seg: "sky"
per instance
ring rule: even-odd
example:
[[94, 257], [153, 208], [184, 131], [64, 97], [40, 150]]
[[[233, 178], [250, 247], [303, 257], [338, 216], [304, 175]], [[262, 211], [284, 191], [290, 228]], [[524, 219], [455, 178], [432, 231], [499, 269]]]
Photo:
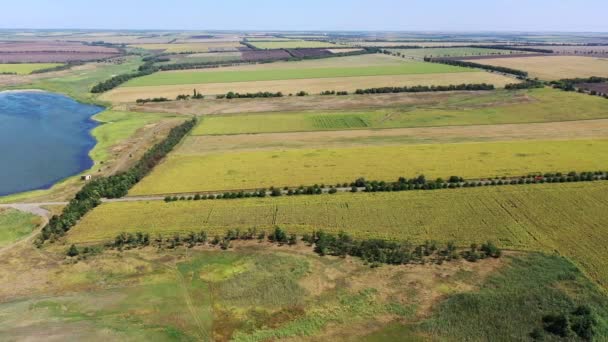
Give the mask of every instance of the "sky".
[[161, 0], [4, 0], [0, 13], [0, 28], [32, 28], [135, 29], [184, 30], [302, 30], [341, 31], [517, 31], [608, 32], [608, 0], [346, 0]]

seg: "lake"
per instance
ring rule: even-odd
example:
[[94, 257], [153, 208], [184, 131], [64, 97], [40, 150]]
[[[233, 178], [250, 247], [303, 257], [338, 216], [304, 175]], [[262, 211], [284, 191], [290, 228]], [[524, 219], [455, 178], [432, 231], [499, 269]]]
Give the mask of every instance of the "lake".
[[82, 104], [66, 96], [51, 93], [30, 91], [16, 92], [0, 92], [0, 196], [38, 189], [46, 189], [61, 180], [79, 173], [92, 167], [93, 163], [88, 154], [96, 143], [90, 132], [98, 124], [91, 117], [102, 111], [103, 107]]

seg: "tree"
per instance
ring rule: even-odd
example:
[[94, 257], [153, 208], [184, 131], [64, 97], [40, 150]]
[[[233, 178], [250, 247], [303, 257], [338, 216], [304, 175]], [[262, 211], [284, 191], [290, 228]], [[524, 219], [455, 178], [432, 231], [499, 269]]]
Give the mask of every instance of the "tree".
[[70, 257], [74, 257], [79, 255], [79, 251], [75, 245], [73, 243], [69, 249], [68, 248], [67, 255]]

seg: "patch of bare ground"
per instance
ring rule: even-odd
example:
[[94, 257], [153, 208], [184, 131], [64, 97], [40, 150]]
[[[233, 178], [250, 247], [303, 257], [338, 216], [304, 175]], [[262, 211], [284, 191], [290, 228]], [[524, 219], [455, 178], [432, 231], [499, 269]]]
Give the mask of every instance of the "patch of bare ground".
[[608, 137], [608, 118], [598, 120], [590, 120], [544, 123], [458, 126], [369, 130], [359, 130], [283, 133], [253, 134], [210, 136], [189, 136], [179, 148], [179, 154], [194, 154], [215, 153], [223, 151], [245, 151], [292, 148], [316, 148], [353, 147], [374, 145], [447, 143], [525, 140], [568, 140], [604, 138]]
[[[121, 106], [126, 110], [143, 112], [168, 113], [199, 115], [251, 113], [316, 110], [339, 110], [360, 109], [412, 105], [438, 105], [453, 97], [462, 96], [473, 97], [477, 95], [482, 96], [492, 93], [485, 91], [459, 91], [453, 92], [419, 93], [414, 94], [410, 93], [341, 96], [322, 96], [318, 95], [305, 97], [262, 98], [252, 99], [234, 99], [230, 100], [220, 99], [206, 99], [202, 101], [193, 100], [187, 101], [176, 101], [156, 103], [148, 103], [144, 105], [129, 104]], [[527, 102], [531, 99], [523, 94], [518, 94], [511, 100], [504, 100], [505, 103], [518, 103]]]

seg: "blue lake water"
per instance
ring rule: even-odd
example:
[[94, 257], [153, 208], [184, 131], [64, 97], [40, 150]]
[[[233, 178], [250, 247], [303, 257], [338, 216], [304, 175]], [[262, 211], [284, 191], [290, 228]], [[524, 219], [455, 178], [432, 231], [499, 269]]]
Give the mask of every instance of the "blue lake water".
[[60, 180], [79, 173], [92, 167], [93, 163], [88, 154], [96, 143], [90, 132], [98, 124], [90, 117], [102, 111], [102, 107], [82, 104], [66, 96], [44, 92], [0, 92], [0, 196], [32, 190], [48, 188]]

